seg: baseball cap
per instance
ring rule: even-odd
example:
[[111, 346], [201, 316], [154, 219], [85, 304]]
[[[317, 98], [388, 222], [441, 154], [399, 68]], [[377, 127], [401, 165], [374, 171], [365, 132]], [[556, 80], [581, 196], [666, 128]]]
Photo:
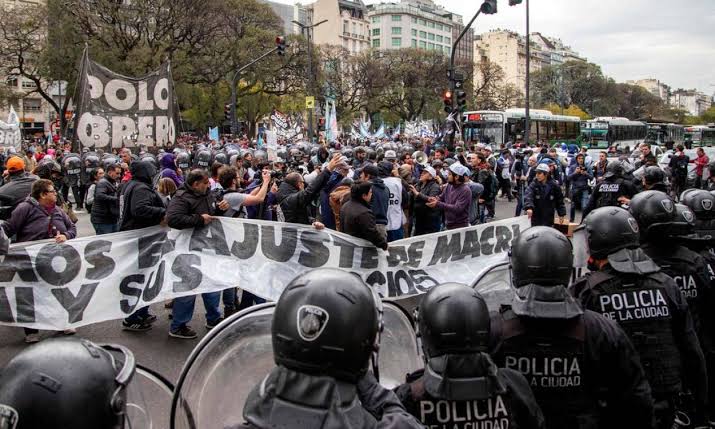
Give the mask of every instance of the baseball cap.
[[24, 161], [20, 158], [16, 156], [13, 156], [8, 159], [6, 163], [6, 167], [9, 172], [13, 172], [20, 171], [24, 170], [25, 166], [25, 165]]
[[449, 166], [450, 171], [454, 174], [458, 176], [467, 176], [470, 174], [470, 170], [459, 162], [456, 162]]
[[537, 172], [542, 172], [549, 173], [550, 171], [550, 170], [549, 166], [545, 163], [541, 163], [537, 166], [536, 171]]
[[423, 174], [425, 172], [431, 175], [432, 178], [435, 178], [437, 173], [436, 174], [436, 170], [433, 167], [429, 166], [427, 166], [422, 169]]
[[384, 158], [388, 160], [393, 160], [397, 158], [396, 152], [393, 150], [387, 150], [384, 154]]

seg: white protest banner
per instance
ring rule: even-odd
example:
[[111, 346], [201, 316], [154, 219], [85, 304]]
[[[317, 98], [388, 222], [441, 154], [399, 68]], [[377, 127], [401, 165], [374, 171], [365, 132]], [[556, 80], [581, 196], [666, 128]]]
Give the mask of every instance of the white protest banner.
[[20, 153], [21, 149], [22, 137], [20, 126], [19, 119], [13, 107], [11, 105], [7, 122], [0, 121], [0, 147], [10, 147], [14, 148], [16, 153]]
[[0, 262], [0, 324], [57, 330], [126, 317], [138, 308], [180, 296], [216, 291], [237, 286], [270, 300], [276, 300], [289, 282], [302, 272], [321, 267], [335, 267], [356, 273], [385, 297], [398, 297], [423, 293], [443, 281], [472, 283], [482, 271], [505, 259], [513, 238], [530, 225], [527, 217], [518, 217], [467, 228], [405, 239], [391, 243], [388, 251], [382, 251], [363, 240], [330, 230], [317, 231], [309, 226], [251, 220], [221, 218], [201, 229], [178, 230], [157, 227], [77, 239], [63, 243], [35, 242], [14, 244]]
[[89, 59], [86, 50], [82, 62], [81, 78], [75, 130], [76, 136], [83, 148], [106, 149], [140, 145], [149, 146], [162, 146], [174, 144], [176, 136], [177, 111], [174, 96], [170, 64], [165, 62], [158, 70], [141, 77], [129, 77], [114, 72]]

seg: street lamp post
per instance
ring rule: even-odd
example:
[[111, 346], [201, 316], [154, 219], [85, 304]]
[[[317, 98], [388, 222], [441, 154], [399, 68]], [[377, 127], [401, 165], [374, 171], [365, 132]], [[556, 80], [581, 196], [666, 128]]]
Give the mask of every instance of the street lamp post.
[[525, 0], [526, 14], [526, 60], [525, 99], [525, 134], [524, 138], [527, 145], [529, 144], [530, 127], [530, 30], [529, 7], [529, 0]]
[[[328, 21], [327, 18], [317, 23], [309, 25], [306, 25], [298, 21], [293, 20], [292, 22], [301, 28], [301, 33], [306, 36], [308, 44], [308, 75], [309, 77], [308, 94], [313, 94], [315, 83], [315, 79], [312, 67], [312, 36], [314, 28]], [[315, 107], [315, 103], [313, 108], [308, 109], [308, 135], [312, 143], [313, 137], [313, 115]], [[312, 13], [311, 15], [311, 22], [312, 20]]]
[[237, 132], [237, 84], [240, 73], [259, 61], [269, 55], [277, 51], [278, 51], [279, 47], [275, 47], [260, 56], [247, 64], [239, 68], [234, 74], [231, 83], [231, 107], [230, 111], [231, 119], [231, 132], [234, 137]]

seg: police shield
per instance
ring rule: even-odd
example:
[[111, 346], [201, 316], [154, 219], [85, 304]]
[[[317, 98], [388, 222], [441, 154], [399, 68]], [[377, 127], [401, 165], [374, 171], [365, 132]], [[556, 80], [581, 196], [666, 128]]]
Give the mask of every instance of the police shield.
[[127, 407], [125, 428], [160, 428], [169, 426], [169, 415], [166, 411], [170, 410], [174, 387], [172, 383], [156, 371], [138, 364], [135, 372], [131, 381], [127, 387]]
[[[179, 377], [172, 401], [170, 427], [186, 429], [231, 427], [243, 422], [243, 406], [249, 394], [275, 366], [272, 348], [271, 327], [275, 303], [268, 303], [249, 308], [229, 318], [210, 331], [191, 353]], [[421, 364], [414, 329], [410, 317], [395, 304], [384, 302], [384, 329], [382, 333], [379, 362], [381, 382], [387, 387], [393, 387], [402, 382], [406, 374], [420, 368]]]
[[491, 267], [480, 275], [471, 286], [480, 293], [485, 300], [490, 311], [498, 311], [501, 305], [510, 304], [514, 296], [514, 291], [511, 280], [511, 271], [509, 266], [509, 262], [501, 262]]

